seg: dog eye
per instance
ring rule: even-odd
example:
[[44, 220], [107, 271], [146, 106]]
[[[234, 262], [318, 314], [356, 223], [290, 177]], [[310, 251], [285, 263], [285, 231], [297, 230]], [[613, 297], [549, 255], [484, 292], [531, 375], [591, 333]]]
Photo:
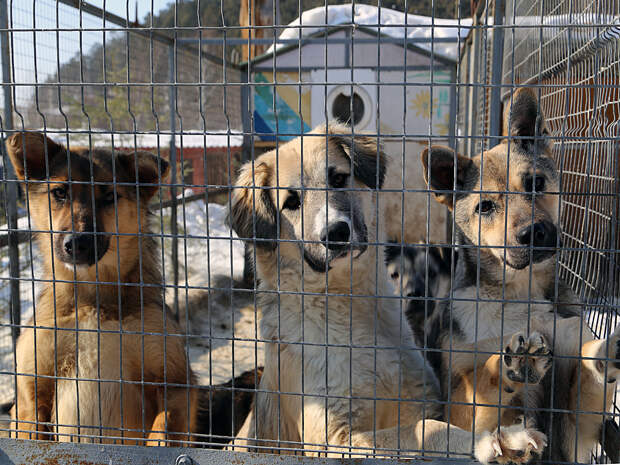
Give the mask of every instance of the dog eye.
[[283, 209], [296, 210], [300, 207], [301, 202], [300, 199], [299, 194], [295, 191], [290, 190], [288, 196], [283, 205]]
[[475, 212], [480, 215], [488, 215], [492, 213], [495, 207], [494, 203], [493, 202], [488, 200], [485, 200], [481, 202], [476, 206]]
[[544, 191], [545, 185], [545, 178], [542, 176], [537, 176], [536, 179], [535, 184], [535, 188], [536, 192], [540, 192]]
[[349, 174], [339, 173], [335, 173], [331, 178], [331, 183], [333, 188], [340, 188], [345, 187]]
[[62, 201], [66, 200], [67, 196], [67, 191], [66, 187], [57, 187], [53, 189], [52, 189], [51, 193], [57, 201]]
[[545, 188], [546, 182], [546, 178], [542, 175], [536, 175], [536, 179], [534, 183], [534, 177], [529, 176], [525, 179], [524, 184], [525, 192], [543, 192]]
[[114, 191], [110, 191], [106, 193], [104, 197], [103, 202], [106, 205], [110, 205], [114, 204], [115, 199], [114, 195]]

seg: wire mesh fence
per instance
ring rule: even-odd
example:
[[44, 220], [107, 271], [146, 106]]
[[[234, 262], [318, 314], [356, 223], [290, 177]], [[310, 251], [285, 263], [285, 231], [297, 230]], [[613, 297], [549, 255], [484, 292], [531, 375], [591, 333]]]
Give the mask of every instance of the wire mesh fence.
[[[620, 458], [620, 409], [616, 394], [620, 365], [619, 295], [620, 203], [618, 132], [618, 2], [513, 0], [464, 3], [434, 0], [420, 16], [417, 4], [328, 4], [276, 1], [81, 2], [50, 0], [28, 2], [0, 1], [4, 109], [0, 254], [0, 386], [2, 451], [18, 460], [14, 438], [81, 443], [73, 449], [55, 449], [60, 461], [66, 450], [92, 461], [156, 459], [146, 445], [334, 457], [419, 458], [527, 463], [617, 462]], [[226, 458], [188, 449], [176, 463]], [[94, 450], [84, 443], [131, 446], [139, 448]]]

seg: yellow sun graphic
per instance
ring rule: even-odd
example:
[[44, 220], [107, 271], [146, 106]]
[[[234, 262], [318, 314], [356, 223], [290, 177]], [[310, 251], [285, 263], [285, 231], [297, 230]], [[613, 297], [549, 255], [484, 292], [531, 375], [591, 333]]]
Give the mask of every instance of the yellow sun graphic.
[[444, 117], [443, 122], [438, 122], [436, 128], [437, 126], [438, 135], [448, 135], [450, 126], [450, 116], [447, 112]]
[[423, 91], [417, 93], [414, 98], [410, 101], [409, 105], [409, 109], [414, 112], [415, 112], [416, 116], [426, 118], [428, 119], [430, 116], [430, 91]]

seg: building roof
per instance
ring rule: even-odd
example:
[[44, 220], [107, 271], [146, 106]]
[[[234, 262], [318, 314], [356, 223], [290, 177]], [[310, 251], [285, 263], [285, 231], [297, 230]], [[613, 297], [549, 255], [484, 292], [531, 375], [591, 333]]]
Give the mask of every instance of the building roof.
[[398, 39], [412, 39], [416, 41], [416, 48], [423, 50], [428, 54], [432, 53], [439, 57], [454, 62], [458, 59], [459, 38], [464, 41], [472, 24], [472, 19], [444, 19], [408, 14], [383, 7], [356, 3], [350, 4], [322, 6], [308, 10], [288, 25], [284, 27], [278, 39], [282, 42], [270, 47], [265, 54], [255, 58], [253, 62], [262, 61], [274, 53], [278, 54], [303, 44], [304, 39], [328, 34], [338, 27], [351, 26], [383, 36]]
[[[170, 134], [144, 133], [135, 134], [131, 133], [115, 133], [108, 131], [90, 131], [85, 130], [81, 132], [70, 132], [69, 141], [71, 145], [76, 146], [111, 147], [112, 145], [116, 148], [155, 148], [168, 149], [170, 144]], [[188, 134], [175, 134], [175, 147], [194, 148], [241, 147], [243, 142], [243, 137], [239, 131], [231, 131], [232, 134], [212, 132], [204, 134], [192, 131]], [[46, 129], [46, 134], [52, 139], [59, 143], [66, 144], [66, 130]]]

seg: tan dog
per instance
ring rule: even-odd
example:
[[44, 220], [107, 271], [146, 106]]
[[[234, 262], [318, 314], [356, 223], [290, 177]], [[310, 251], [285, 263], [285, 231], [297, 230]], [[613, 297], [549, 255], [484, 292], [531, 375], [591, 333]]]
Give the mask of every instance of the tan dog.
[[[295, 139], [245, 165], [242, 169], [233, 193], [231, 223], [240, 237], [255, 245], [257, 275], [261, 283], [258, 292], [263, 313], [259, 337], [265, 344], [265, 366], [254, 408], [234, 442], [236, 448], [275, 448], [287, 452], [303, 449], [305, 454], [432, 454], [444, 455], [449, 451], [467, 456], [471, 455], [472, 433], [433, 419], [442, 416], [442, 406], [437, 403], [439, 388], [435, 375], [414, 343], [411, 331], [401, 312], [385, 267], [383, 245], [385, 239], [380, 190], [386, 168], [384, 156], [375, 138], [359, 135], [352, 138], [347, 127], [331, 125], [318, 128], [303, 137]], [[522, 438], [528, 438], [525, 427], [516, 427], [506, 439], [524, 447]], [[487, 442], [487, 437], [479, 435], [474, 442]]]
[[39, 253], [43, 260], [43, 286], [36, 302], [34, 317], [23, 330], [17, 345], [17, 399], [13, 411], [19, 438], [57, 439], [61, 441], [111, 442], [156, 444], [166, 440], [188, 440], [194, 428], [195, 406], [194, 376], [189, 368], [183, 339], [162, 298], [162, 281], [157, 240], [150, 236], [149, 202], [168, 173], [168, 163], [147, 152], [123, 153], [102, 149], [70, 151], [38, 133], [23, 133], [10, 136], [5, 144], [19, 180], [25, 181], [29, 212], [38, 236]]
[[[471, 159], [456, 154], [448, 148], [434, 147], [421, 153], [424, 171], [438, 201], [448, 206], [454, 215], [460, 247], [458, 264], [452, 294], [454, 301], [441, 306], [444, 316], [436, 320], [427, 339], [445, 351], [434, 360], [439, 372], [444, 396], [450, 403], [445, 412], [446, 420], [464, 429], [493, 433], [475, 447], [477, 459], [484, 461], [525, 463], [542, 452], [549, 441], [548, 458], [556, 462], [587, 461], [598, 442], [605, 412], [609, 412], [615, 390], [615, 381], [620, 374], [620, 327], [606, 340], [595, 340], [581, 317], [581, 306], [571, 290], [559, 277], [554, 257], [559, 241], [558, 203], [559, 177], [553, 161], [544, 121], [536, 97], [530, 89], [520, 89], [514, 96], [506, 127], [510, 128], [511, 144], [505, 142]], [[525, 419], [527, 430], [516, 445], [507, 435]], [[597, 414], [549, 413], [551, 407], [564, 410], [590, 412]], [[545, 409], [532, 412], [521, 407]], [[594, 359], [612, 358], [610, 363]], [[503, 428], [498, 431], [498, 417]]]

